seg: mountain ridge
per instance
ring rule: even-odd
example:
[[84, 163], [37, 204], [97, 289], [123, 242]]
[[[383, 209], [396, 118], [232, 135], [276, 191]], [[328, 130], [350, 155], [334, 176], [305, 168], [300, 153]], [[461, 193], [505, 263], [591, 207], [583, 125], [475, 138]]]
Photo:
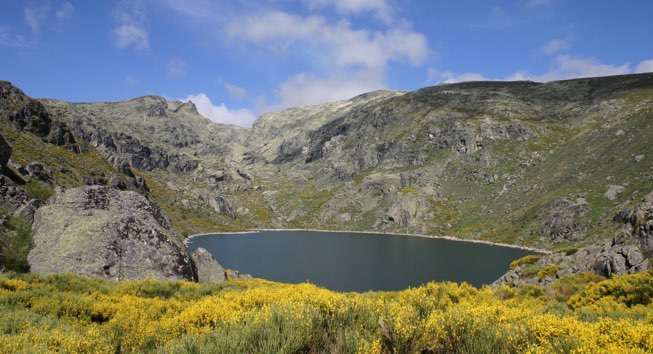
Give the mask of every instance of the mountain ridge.
[[[653, 115], [653, 73], [539, 83], [516, 81], [442, 84], [404, 93], [404, 91], [376, 91], [345, 100], [312, 106], [290, 108], [261, 116], [250, 129], [212, 123], [189, 104], [150, 95], [116, 103], [72, 103], [52, 99], [32, 99], [12, 91], [10, 83], [2, 82], [3, 92], [14, 92], [16, 103], [4, 104], [3, 134], [14, 148], [15, 171], [28, 163], [59, 154], [48, 145], [53, 140], [73, 151], [70, 160], [89, 155], [97, 164], [109, 164], [94, 174], [80, 166], [72, 168], [72, 174], [59, 172], [63, 167], [56, 157], [45, 163], [54, 175], [49, 185], [106, 184], [121, 189], [134, 189], [159, 203], [174, 227], [182, 236], [212, 231], [237, 231], [251, 228], [303, 228], [445, 235], [555, 250], [567, 247], [584, 247], [612, 238], [620, 225], [611, 221], [616, 212], [642, 199], [653, 190], [651, 119]], [[58, 136], [38, 143], [12, 117], [21, 117], [27, 128], [35, 115], [26, 114], [21, 104], [42, 106], [43, 116], [60, 126]], [[20, 144], [23, 139], [42, 148], [39, 154]]]

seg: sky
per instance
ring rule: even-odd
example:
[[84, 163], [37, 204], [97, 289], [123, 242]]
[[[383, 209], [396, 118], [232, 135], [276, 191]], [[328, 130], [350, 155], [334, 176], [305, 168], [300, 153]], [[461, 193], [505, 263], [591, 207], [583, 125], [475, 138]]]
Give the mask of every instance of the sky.
[[412, 90], [441, 83], [482, 80], [531, 80], [541, 82], [573, 78], [647, 72], [653, 72], [653, 0], [616, 1], [608, 0], [515, 0], [511, 1], [445, 0], [137, 0], [121, 1], [3, 0], [0, 16], [0, 80], [8, 80], [33, 97], [58, 99], [75, 102], [118, 101], [145, 95], [160, 95], [169, 99], [192, 100], [203, 115], [217, 122], [249, 126], [261, 114], [286, 108], [350, 98], [359, 94], [381, 89]]

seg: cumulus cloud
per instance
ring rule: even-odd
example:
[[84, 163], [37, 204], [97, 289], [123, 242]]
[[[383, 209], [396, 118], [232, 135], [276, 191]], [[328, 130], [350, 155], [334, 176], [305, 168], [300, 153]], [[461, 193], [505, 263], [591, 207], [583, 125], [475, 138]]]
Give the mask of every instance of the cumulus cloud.
[[429, 68], [427, 71], [428, 81], [436, 83], [453, 83], [471, 81], [485, 81], [489, 79], [481, 74], [477, 73], [470, 72], [464, 73], [455, 73], [451, 71], [441, 71], [434, 68]]
[[540, 49], [543, 53], [551, 55], [557, 53], [570, 47], [571, 41], [567, 38], [554, 38], [548, 42], [543, 46]]
[[186, 75], [188, 71], [189, 67], [188, 63], [182, 59], [178, 57], [173, 57], [166, 63], [166, 70], [168, 75], [172, 77], [180, 77]]
[[278, 110], [289, 107], [317, 104], [351, 98], [360, 94], [385, 88], [382, 78], [377, 73], [358, 73], [349, 77], [340, 76], [324, 77], [318, 77], [312, 74], [306, 73], [300, 73], [291, 77], [279, 86], [276, 93], [280, 100], [280, 103], [270, 108], [273, 110]]
[[391, 8], [385, 0], [313, 0], [309, 2], [309, 6], [313, 8], [331, 6], [338, 12], [345, 15], [352, 14], [360, 14], [366, 12], [371, 12], [380, 19], [387, 22], [391, 22], [392, 20]]
[[257, 16], [249, 16], [229, 24], [227, 28], [228, 35], [234, 39], [243, 39], [256, 44], [268, 45], [278, 48], [288, 48], [293, 45], [304, 46], [310, 46], [314, 50], [322, 48], [324, 55], [323, 63], [340, 67], [362, 66], [369, 68], [384, 68], [389, 61], [407, 62], [413, 65], [419, 65], [425, 60], [429, 52], [427, 40], [423, 34], [402, 28], [393, 28], [383, 32], [373, 32], [355, 29], [348, 22], [330, 23], [323, 17], [313, 16], [304, 17], [276, 11]]
[[[404, 64], [419, 67], [432, 55], [426, 36], [412, 29], [409, 22], [399, 18], [392, 18], [393, 13], [389, 0], [327, 0], [303, 1], [309, 9], [309, 14], [294, 13], [270, 9], [264, 5], [250, 11], [226, 5], [222, 11], [209, 0], [162, 0], [165, 6], [190, 20], [193, 25], [201, 23], [202, 27], [211, 26], [221, 27], [220, 39], [243, 45], [249, 45], [268, 51], [269, 56], [298, 62], [301, 68], [290, 74], [274, 91], [277, 101], [270, 103], [266, 97], [266, 107], [260, 108], [261, 104], [257, 104], [257, 111], [261, 111], [299, 105], [322, 103], [336, 99], [349, 98], [361, 93], [386, 87], [385, 81], [389, 67], [395, 64]], [[369, 14], [383, 20], [383, 25], [374, 29], [358, 26], [359, 22], [348, 21], [345, 16]], [[317, 10], [331, 8], [342, 17], [337, 18], [316, 15]], [[242, 91], [222, 83], [233, 98], [243, 97]]]
[[124, 0], [117, 4], [114, 13], [115, 26], [111, 32], [112, 37], [116, 46], [120, 48], [132, 47], [137, 50], [142, 51], [149, 51], [149, 34], [145, 26], [146, 16], [145, 9], [142, 1], [137, 0], [131, 1]]
[[217, 123], [229, 124], [233, 124], [245, 127], [250, 127], [257, 117], [250, 109], [228, 109], [223, 102], [218, 105], [214, 105], [209, 97], [204, 93], [198, 93], [189, 95], [181, 101], [190, 101], [194, 103], [199, 113]]
[[653, 59], [649, 59], [651, 60], [646, 60], [639, 63], [635, 70], [636, 73], [640, 73], [653, 72]]
[[512, 81], [529, 80], [539, 82], [545, 82], [578, 78], [618, 75], [649, 72], [653, 72], [653, 59], [641, 61], [638, 65], [633, 68], [627, 62], [620, 65], [602, 63], [597, 58], [569, 55], [564, 55], [558, 55], [553, 61], [548, 71], [541, 74], [532, 74], [527, 71], [520, 71], [512, 74], [504, 78], [488, 78], [478, 73], [457, 73], [450, 71], [441, 71], [434, 68], [428, 68], [427, 73], [429, 82], [437, 83], [441, 82], [450, 83], [466, 81], [492, 80], [499, 81]]
[[223, 86], [230, 96], [231, 97], [235, 99], [242, 99], [246, 97], [247, 91], [243, 88], [236, 85], [231, 84], [227, 82], [223, 82]]
[[531, 74], [526, 71], [518, 72], [508, 77], [507, 80], [528, 80], [544, 82], [584, 77], [593, 77], [615, 75], [632, 73], [628, 63], [620, 65], [606, 64], [601, 62], [595, 58], [563, 54], [556, 57], [553, 62], [548, 72], [538, 75]]

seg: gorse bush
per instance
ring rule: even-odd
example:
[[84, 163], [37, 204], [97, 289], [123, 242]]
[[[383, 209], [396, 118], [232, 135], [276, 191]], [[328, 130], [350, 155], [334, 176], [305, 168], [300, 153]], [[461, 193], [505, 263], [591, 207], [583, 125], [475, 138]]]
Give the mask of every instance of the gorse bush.
[[288, 285], [259, 280], [232, 280], [218, 284], [150, 280], [118, 282], [65, 275], [45, 276], [18, 274], [0, 276], [0, 352], [90, 352], [289, 353], [314, 353], [323, 352], [356, 353], [431, 352], [444, 353], [551, 352], [653, 352], [653, 305], [650, 300], [653, 283], [653, 272], [629, 275], [594, 283], [598, 279], [562, 277], [568, 284], [587, 284], [565, 304], [546, 294], [552, 291], [538, 287], [539, 291], [502, 288], [495, 290], [486, 287], [478, 289], [467, 284], [433, 283], [399, 292], [337, 293], [308, 284]]
[[510, 265], [510, 269], [513, 269], [519, 266], [530, 264], [532, 264], [536, 262], [541, 259], [541, 256], [537, 255], [528, 255], [526, 256], [518, 259], [511, 262]]

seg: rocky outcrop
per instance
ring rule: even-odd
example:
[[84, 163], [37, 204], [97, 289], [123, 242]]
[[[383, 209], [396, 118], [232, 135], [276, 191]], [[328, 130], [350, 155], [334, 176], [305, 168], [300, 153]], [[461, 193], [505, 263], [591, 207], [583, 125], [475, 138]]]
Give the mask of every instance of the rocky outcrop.
[[32, 272], [43, 274], [68, 272], [84, 276], [92, 276], [118, 279], [161, 278], [195, 280], [191, 257], [181, 240], [171, 229], [169, 223], [163, 216], [158, 206], [136, 193], [129, 191], [118, 191], [98, 186], [91, 186], [58, 191], [49, 201], [47, 205], [37, 211], [32, 229], [34, 246], [29, 254], [28, 259]]
[[623, 223], [619, 238], [622, 239], [634, 238], [639, 246], [649, 255], [653, 255], [653, 193], [646, 196], [640, 203], [631, 208], [624, 208], [614, 217], [614, 221]]
[[17, 130], [31, 133], [44, 139], [44, 141], [58, 145], [66, 145], [71, 144], [70, 149], [76, 151], [75, 140], [68, 126], [64, 123], [53, 119], [47, 109], [38, 101], [28, 97], [22, 91], [6, 81], [0, 81], [0, 117], [2, 117]]
[[26, 193], [15, 184], [11, 179], [4, 175], [0, 175], [0, 205], [10, 206], [14, 210], [18, 209], [26, 203], [27, 203], [29, 199]]
[[222, 282], [227, 280], [227, 274], [225, 270], [213, 257], [206, 249], [199, 247], [191, 255], [195, 265], [197, 276], [197, 282]]
[[[622, 224], [619, 231], [612, 239], [599, 244], [581, 248], [576, 251], [567, 251], [546, 255], [533, 264], [518, 266], [508, 272], [495, 282], [495, 285], [506, 284], [518, 285], [528, 283], [536, 283], [545, 284], [565, 275], [588, 271], [607, 277], [614, 275], [642, 272], [653, 267], [653, 262], [650, 257], [653, 253], [653, 192], [644, 198], [641, 202], [629, 208], [624, 208], [614, 216], [614, 220]], [[546, 267], [556, 270], [546, 276], [532, 274], [534, 270], [542, 269]]]
[[585, 199], [579, 197], [575, 203], [567, 199], [560, 199], [555, 201], [551, 206], [545, 219], [541, 232], [541, 236], [548, 238], [572, 238], [577, 234], [583, 232], [582, 228], [577, 224], [576, 219], [586, 215], [589, 211], [587, 203]]
[[10, 158], [12, 151], [11, 147], [6, 141], [2, 135], [0, 135], [0, 171], [5, 168]]
[[221, 196], [208, 196], [208, 204], [217, 212], [223, 215], [227, 216], [231, 218], [235, 218], [236, 216], [234, 212], [228, 202]]
[[24, 166], [21, 166], [18, 170], [23, 176], [29, 179], [34, 178], [46, 183], [50, 183], [52, 180], [52, 172], [40, 162], [31, 162]]

